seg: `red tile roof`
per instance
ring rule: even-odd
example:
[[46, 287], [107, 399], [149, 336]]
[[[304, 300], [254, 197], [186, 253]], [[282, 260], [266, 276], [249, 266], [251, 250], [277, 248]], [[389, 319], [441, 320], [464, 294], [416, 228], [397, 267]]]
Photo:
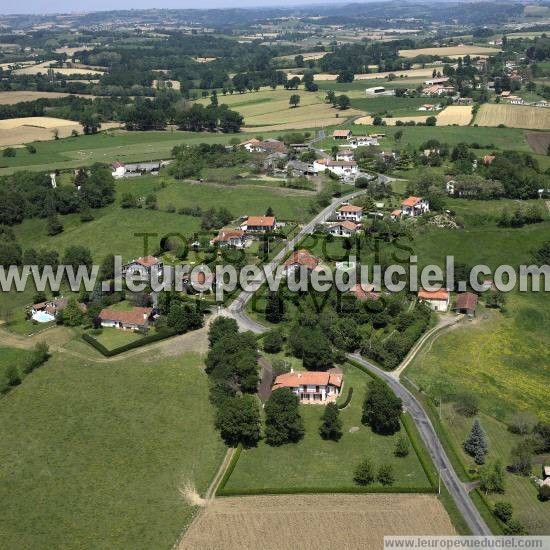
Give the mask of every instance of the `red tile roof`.
[[341, 386], [343, 377], [341, 374], [337, 374], [325, 372], [311, 371], [304, 371], [302, 372], [293, 372], [287, 373], [277, 376], [273, 385], [273, 390], [285, 387], [290, 388], [297, 388], [302, 385], [324, 386], [331, 384], [337, 387]]
[[414, 206], [422, 201], [422, 198], [420, 197], [411, 196], [404, 200], [401, 204], [404, 206]]
[[114, 161], [116, 162], [112, 163], [112, 167], [115, 169], [126, 166], [124, 165], [126, 164], [119, 162], [121, 161]]
[[351, 288], [350, 291], [357, 299], [362, 301], [371, 300], [377, 300], [380, 298], [380, 294], [374, 291], [374, 285], [366, 283], [358, 283]]
[[400, 217], [402, 213], [401, 210], [396, 209], [398, 210], [394, 210], [391, 212], [391, 216], [398, 217]]
[[104, 309], [100, 312], [99, 317], [102, 321], [111, 321], [131, 325], [144, 325], [146, 320], [151, 316], [153, 309], [145, 307], [135, 307], [127, 311], [122, 310]]
[[241, 238], [246, 234], [240, 230], [221, 230], [217, 236], [213, 240], [213, 242], [227, 242], [232, 239]]
[[336, 161], [332, 160], [328, 160], [325, 164], [329, 167], [336, 167], [340, 166], [345, 167], [350, 167], [357, 166], [357, 164], [354, 160], [350, 161], [340, 160]]
[[435, 300], [448, 300], [449, 296], [449, 292], [446, 289], [442, 289], [434, 291], [424, 290], [426, 289], [420, 289], [418, 292], [418, 299]]
[[349, 221], [343, 221], [334, 224], [330, 227], [335, 227], [340, 226], [345, 228], [349, 230], [357, 230], [359, 226], [359, 225], [353, 222]]
[[306, 267], [311, 270], [313, 270], [318, 266], [319, 260], [304, 249], [300, 249], [293, 252], [291, 256], [288, 258], [284, 264], [286, 268], [293, 265], [302, 265]]
[[478, 300], [478, 296], [470, 292], [460, 293], [457, 297], [456, 304], [457, 309], [462, 309], [475, 310]]
[[141, 265], [145, 267], [150, 267], [159, 263], [159, 259], [153, 256], [149, 255], [147, 256], [138, 258], [138, 259], [131, 263], [136, 263]]
[[348, 204], [349, 205], [342, 205], [338, 210], [341, 212], [362, 212], [362, 207]]
[[351, 130], [347, 129], [349, 130], [334, 130], [333, 133], [333, 137], [347, 137], [352, 134]]
[[245, 222], [242, 225], [257, 227], [271, 227], [275, 225], [275, 218], [272, 216], [249, 216]]

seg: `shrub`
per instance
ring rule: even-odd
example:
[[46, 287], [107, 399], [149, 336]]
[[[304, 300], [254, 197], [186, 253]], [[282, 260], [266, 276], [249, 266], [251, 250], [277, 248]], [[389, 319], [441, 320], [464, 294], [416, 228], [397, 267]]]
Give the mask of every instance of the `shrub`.
[[326, 406], [322, 416], [322, 423], [319, 430], [320, 435], [323, 439], [337, 441], [342, 437], [342, 421], [339, 417], [339, 411], [338, 407], [335, 403], [331, 403]]
[[463, 393], [457, 397], [454, 407], [457, 412], [462, 415], [468, 417], [472, 417], [476, 415], [479, 409], [479, 402], [477, 396], [473, 394], [469, 393]]
[[379, 467], [377, 479], [382, 485], [387, 486], [392, 485], [395, 481], [395, 477], [393, 473], [393, 467], [389, 464], [384, 464]]
[[531, 475], [532, 465], [532, 457], [533, 453], [532, 444], [528, 441], [524, 440], [519, 443], [512, 449], [511, 454], [509, 468], [510, 471], [526, 476]]
[[410, 450], [410, 444], [408, 438], [404, 436], [400, 436], [397, 441], [395, 450], [394, 455], [398, 457], [404, 457], [408, 455]]
[[546, 501], [550, 500], [550, 485], [544, 484], [546, 485], [540, 485], [538, 491], [538, 496], [541, 501]]
[[374, 467], [369, 458], [367, 457], [358, 465], [355, 471], [353, 480], [356, 484], [364, 486], [373, 483], [375, 479], [375, 474]]
[[7, 382], [9, 387], [13, 387], [19, 385], [21, 382], [21, 377], [19, 371], [15, 365], [9, 365], [6, 370], [6, 374]]
[[497, 501], [494, 505], [493, 512], [496, 517], [505, 523], [508, 523], [512, 516], [513, 512], [513, 508], [511, 503], [503, 501]]
[[504, 532], [506, 535], [519, 536], [523, 536], [527, 535], [527, 531], [523, 525], [517, 520], [511, 519], [505, 527]]
[[283, 337], [281, 331], [277, 330], [270, 331], [264, 336], [263, 343], [264, 350], [268, 353], [277, 353], [282, 350], [283, 344]]

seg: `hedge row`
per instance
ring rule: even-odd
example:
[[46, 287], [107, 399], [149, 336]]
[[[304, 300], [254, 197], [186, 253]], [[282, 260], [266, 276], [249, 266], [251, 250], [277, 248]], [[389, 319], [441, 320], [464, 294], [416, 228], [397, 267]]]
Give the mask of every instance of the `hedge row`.
[[346, 397], [344, 401], [344, 402], [338, 405], [338, 409], [343, 409], [347, 407], [351, 401], [353, 394], [353, 387], [350, 386]]
[[171, 329], [166, 328], [137, 340], [130, 342], [129, 343], [114, 349], [108, 349], [102, 344], [90, 335], [86, 333], [82, 334], [82, 339], [93, 347], [106, 357], [112, 357], [132, 349], [136, 348], [177, 335], [177, 332]]
[[224, 489], [226, 484], [233, 472], [237, 464], [241, 454], [243, 448], [241, 443], [239, 443], [235, 450], [230, 462], [220, 482], [216, 491], [216, 496], [220, 494]]
[[218, 490], [217, 496], [265, 495], [286, 494], [313, 494], [336, 493], [347, 493], [351, 494], [372, 493], [432, 493], [434, 489], [423, 487], [375, 486], [369, 486], [365, 487], [361, 486], [337, 486], [335, 487], [304, 487], [282, 488], [272, 488], [228, 489]]

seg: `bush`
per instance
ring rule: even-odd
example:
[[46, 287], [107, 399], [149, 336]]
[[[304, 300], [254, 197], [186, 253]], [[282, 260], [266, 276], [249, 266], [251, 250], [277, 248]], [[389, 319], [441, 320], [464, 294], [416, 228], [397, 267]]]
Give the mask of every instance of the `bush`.
[[319, 430], [320, 435], [323, 439], [337, 441], [342, 437], [342, 421], [339, 417], [339, 409], [335, 403], [331, 403], [326, 406], [322, 416], [322, 423]]
[[373, 483], [375, 479], [374, 467], [369, 458], [365, 458], [357, 467], [355, 471], [353, 480], [356, 484], [364, 486]]
[[511, 519], [505, 527], [504, 532], [506, 535], [517, 536], [523, 536], [527, 535], [527, 531], [523, 525], [518, 520]]
[[393, 473], [393, 469], [391, 465], [387, 464], [382, 464], [379, 469], [377, 478], [380, 483], [385, 486], [393, 485], [395, 481], [395, 477]]
[[477, 396], [473, 394], [469, 393], [463, 393], [457, 397], [454, 407], [457, 412], [462, 415], [468, 417], [472, 417], [476, 415], [479, 409], [479, 402]]
[[547, 501], [550, 500], [550, 485], [544, 484], [546, 485], [540, 485], [538, 490], [538, 494], [539, 500], [543, 501]]
[[277, 353], [281, 351], [283, 346], [283, 337], [281, 331], [277, 330], [272, 330], [265, 334], [263, 341], [263, 347], [265, 352], [270, 353]]
[[395, 457], [404, 457], [408, 455], [410, 450], [410, 444], [408, 438], [404, 436], [400, 436], [396, 444], [396, 447], [394, 453]]
[[512, 516], [513, 512], [513, 508], [511, 503], [503, 501], [497, 501], [494, 505], [493, 512], [496, 517], [505, 523], [508, 523]]

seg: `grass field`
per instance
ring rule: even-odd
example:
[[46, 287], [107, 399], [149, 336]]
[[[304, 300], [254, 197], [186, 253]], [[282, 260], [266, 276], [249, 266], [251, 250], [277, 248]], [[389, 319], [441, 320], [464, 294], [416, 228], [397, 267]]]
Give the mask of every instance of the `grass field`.
[[518, 128], [546, 130], [550, 128], [550, 109], [518, 105], [500, 104], [484, 104], [480, 108], [475, 118], [475, 124], [482, 126], [497, 126], [500, 124], [510, 127]]
[[[29, 91], [2, 91], [0, 94], [0, 105], [9, 105], [22, 102], [34, 101], [41, 98], [58, 98], [67, 97], [71, 95], [78, 95], [80, 94], [72, 94], [57, 92]], [[95, 96], [87, 95], [79, 95], [83, 97], [91, 98]]]
[[[402, 429], [400, 433], [393, 436], [381, 436], [373, 434], [371, 430], [361, 424], [361, 412], [366, 384], [371, 378], [353, 367], [347, 366], [344, 375], [344, 386], [342, 396], [346, 395], [349, 387], [354, 387], [354, 392], [351, 404], [340, 412], [343, 423], [343, 436], [339, 442], [323, 441], [319, 435], [320, 419], [324, 409], [320, 406], [306, 405], [300, 407], [300, 413], [304, 419], [306, 435], [299, 443], [273, 447], [262, 442], [255, 448], [243, 451], [235, 469], [225, 487], [228, 490], [307, 488], [339, 489], [356, 487], [353, 481], [353, 472], [357, 465], [365, 456], [369, 456], [377, 466], [388, 463], [393, 466], [397, 487], [424, 487], [428, 490], [431, 486], [413, 449], [406, 458], [397, 458], [393, 454], [398, 436], [407, 433]], [[359, 428], [354, 433], [348, 431], [353, 427]], [[376, 482], [372, 487], [381, 487]]]
[[[402, 70], [356, 74], [355, 76], [355, 80], [385, 79], [390, 74], [397, 76], [400, 79], [432, 77], [433, 72], [433, 68], [429, 67], [417, 68]], [[314, 76], [314, 80], [327, 81], [335, 81], [337, 77], [337, 74], [323, 73], [319, 73]]]
[[352, 98], [351, 103], [355, 109], [364, 111], [370, 114], [385, 113], [391, 113], [394, 117], [405, 116], [410, 116], [415, 114], [419, 114], [418, 108], [426, 102], [426, 98], [415, 98], [388, 96], [380, 96], [378, 97], [370, 97]]
[[144, 336], [143, 335], [135, 332], [119, 330], [114, 328], [104, 328], [99, 335], [92, 335], [96, 340], [109, 350], [115, 349], [122, 346], [140, 339]]
[[7, 380], [7, 376], [6, 375], [8, 367], [15, 365], [20, 372], [23, 364], [24, 360], [28, 353], [27, 351], [15, 348], [5, 347], [0, 347], [0, 388], [3, 388]]
[[230, 550], [258, 548], [269, 550], [311, 549], [344, 547], [350, 550], [382, 547], [384, 535], [431, 535], [456, 534], [441, 503], [432, 495], [371, 495], [300, 495], [258, 496], [217, 499], [207, 507], [196, 523], [192, 525], [179, 546], [180, 550], [216, 548], [222, 539], [224, 548]]
[[[416, 115], [411, 116], [401, 115], [397, 112], [392, 111], [393, 117], [391, 118], [384, 117], [383, 119], [387, 125], [394, 126], [398, 120], [405, 122], [413, 121], [417, 123], [420, 122], [425, 122], [428, 117], [435, 116], [438, 126], [445, 126], [452, 125], [467, 126], [470, 122], [472, 118], [472, 106], [448, 106], [441, 111], [435, 112], [429, 112], [421, 115], [415, 110]], [[356, 119], [355, 124], [364, 125], [372, 124], [373, 118], [369, 116]], [[421, 100], [420, 106], [425, 102], [425, 98]]]
[[24, 383], [0, 400], [0, 498], [3, 504], [0, 522], [0, 545], [4, 548], [170, 548], [194, 511], [182, 498], [178, 490], [185, 480], [190, 480], [200, 492], [205, 490], [223, 457], [224, 448], [213, 426], [213, 410], [208, 399], [207, 380], [197, 356], [189, 355], [163, 359], [150, 353], [141, 359], [103, 364], [86, 362], [65, 354], [56, 354], [49, 362], [26, 378]]
[[447, 47], [435, 47], [431, 48], [409, 49], [399, 50], [399, 56], [407, 58], [412, 58], [421, 55], [426, 55], [455, 58], [458, 57], [464, 57], [465, 55], [478, 56], [484, 56], [493, 55], [499, 52], [500, 50], [493, 48], [481, 46], [449, 46]]

